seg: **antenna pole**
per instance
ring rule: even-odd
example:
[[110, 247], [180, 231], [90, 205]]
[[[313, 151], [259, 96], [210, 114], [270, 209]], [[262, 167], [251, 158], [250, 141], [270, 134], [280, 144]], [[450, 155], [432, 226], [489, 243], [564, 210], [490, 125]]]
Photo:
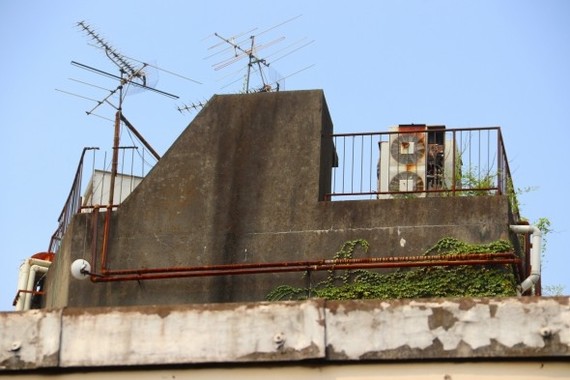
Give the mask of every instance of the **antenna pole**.
[[[118, 88], [119, 90], [119, 106], [115, 115], [113, 148], [112, 163], [110, 185], [108, 212], [112, 210], [114, 199], [114, 195], [115, 179], [117, 175], [118, 171], [118, 157], [120, 142], [120, 125], [122, 113], [123, 82], [122, 81]], [[125, 71], [121, 70], [121, 77], [123, 77]]]
[[249, 51], [249, 60], [247, 73], [246, 84], [246, 93], [249, 93], [249, 90], [250, 76], [252, 64], [254, 57], [255, 57], [253, 52], [254, 46], [254, 36], [252, 36], [250, 37], [251, 41], [251, 47]]
[[[266, 33], [301, 16], [299, 15], [264, 31], [256, 35], [250, 35], [250, 44], [249, 48], [240, 46], [246, 44], [248, 40], [237, 41], [237, 37], [243, 36], [248, 32], [237, 35], [228, 39], [215, 32], [214, 35], [229, 45], [229, 47], [216, 53], [210, 54], [207, 58], [213, 57], [218, 54], [232, 49], [234, 53], [232, 57], [226, 59], [212, 65], [216, 71], [231, 65], [239, 61], [244, 57], [248, 58], [247, 66], [244, 80], [242, 92], [246, 93], [255, 92], [269, 92], [273, 91], [271, 84], [265, 80], [270, 78], [264, 73], [264, 69], [269, 67], [269, 64], [265, 58], [261, 58], [256, 54], [261, 50], [267, 48], [285, 39], [285, 37], [281, 37], [263, 44], [256, 43], [256, 37]], [[259, 71], [259, 76], [261, 80], [261, 87], [258, 89], [252, 88], [252, 75], [257, 75], [256, 70]], [[299, 41], [282, 50], [289, 50], [296, 47], [296, 51], [307, 44], [299, 46]], [[218, 43], [208, 49], [211, 49], [219, 46], [223, 43]], [[293, 53], [290, 50], [287, 54]], [[279, 91], [279, 84], [276, 90]]]

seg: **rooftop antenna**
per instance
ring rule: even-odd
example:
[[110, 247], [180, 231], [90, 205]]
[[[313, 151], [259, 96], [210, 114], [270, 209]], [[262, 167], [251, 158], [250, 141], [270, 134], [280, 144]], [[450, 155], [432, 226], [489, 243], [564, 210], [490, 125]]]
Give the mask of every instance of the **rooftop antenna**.
[[[282, 59], [311, 44], [315, 40], [309, 40], [305, 37], [277, 50], [269, 53], [262, 58], [259, 54], [260, 50], [268, 49], [285, 40], [285, 37], [279, 37], [263, 43], [258, 43], [260, 37], [283, 25], [298, 19], [302, 15], [298, 15], [255, 34], [258, 28], [254, 28], [227, 38], [216, 32], [208, 37], [215, 37], [221, 40], [208, 48], [212, 52], [203, 59], [210, 59], [220, 56], [227, 57], [211, 65], [215, 71], [219, 71], [247, 58], [246, 66], [223, 77], [223, 79], [234, 77], [239, 73], [238, 78], [223, 86], [223, 89], [243, 80], [243, 89], [238, 93], [265, 92], [272, 92], [279, 91], [284, 80], [313, 66], [309, 65], [290, 74], [285, 76], [274, 75], [272, 79], [270, 64]], [[179, 112], [189, 111], [196, 111], [204, 107], [207, 101], [198, 101], [178, 107]], [[253, 77], [258, 77], [259, 81], [254, 83]], [[267, 59], [271, 58], [271, 62]]]
[[201, 101], [193, 102], [189, 104], [185, 104], [181, 106], [177, 107], [177, 110], [182, 113], [185, 111], [191, 112], [192, 111], [197, 111], [201, 109], [206, 105], [207, 101], [208, 100], [203, 100], [205, 101]]
[[[161, 158], [123, 114], [122, 109], [124, 98], [128, 88], [132, 87], [150, 91], [172, 99], [179, 99], [176, 95], [151, 87], [148, 75], [149, 68], [163, 70], [158, 67], [128, 57], [120, 53], [104, 39], [89, 25], [84, 21], [80, 21], [75, 25], [90, 38], [92, 45], [104, 51], [105, 55], [117, 67], [118, 75], [75, 61], [71, 61], [72, 65], [99, 75], [119, 81], [115, 89], [108, 89], [85, 82], [72, 79], [77, 82], [109, 92], [102, 99], [98, 100], [64, 91], [58, 90], [67, 94], [77, 96], [97, 103], [85, 114], [97, 116], [94, 111], [104, 104], [108, 104], [116, 110], [114, 120], [114, 131], [110, 187], [108, 205], [109, 212], [114, 206], [114, 195], [115, 179], [118, 173], [118, 160], [120, 137], [120, 127], [122, 123], [138, 137], [140, 141], [157, 160]], [[162, 71], [198, 83], [198, 82], [166, 70]], [[112, 100], [114, 96], [118, 97], [118, 103], [114, 104]]]
[[[258, 38], [283, 25], [298, 19], [302, 15], [298, 15], [255, 34], [250, 33], [257, 30], [256, 28], [246, 32], [227, 38], [216, 32], [213, 35], [222, 41], [210, 47], [209, 50], [220, 49], [205, 57], [206, 60], [215, 56], [231, 53], [231, 56], [224, 59], [212, 65], [214, 70], [218, 71], [230, 66], [240, 61], [245, 58], [247, 61], [243, 93], [279, 91], [279, 86], [274, 87], [269, 80], [266, 72], [270, 65], [268, 57], [275, 57], [272, 62], [279, 60], [310, 44], [315, 41], [307, 42], [305, 38], [295, 42], [264, 57], [259, 56], [259, 52], [274, 46], [283, 41], [286, 37], [280, 37], [264, 42], [260, 43]], [[257, 74], [260, 84], [256, 85], [252, 84], [252, 76]], [[226, 48], [218, 49], [222, 46]], [[248, 37], [243, 36], [250, 34]], [[230, 83], [234, 83], [238, 80]]]

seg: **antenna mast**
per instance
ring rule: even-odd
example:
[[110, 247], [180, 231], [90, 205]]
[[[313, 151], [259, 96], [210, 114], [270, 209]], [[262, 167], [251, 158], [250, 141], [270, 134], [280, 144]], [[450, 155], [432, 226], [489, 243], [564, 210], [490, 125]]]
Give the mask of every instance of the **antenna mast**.
[[123, 91], [123, 85], [128, 82], [136, 78], [141, 78], [144, 86], [146, 83], [146, 78], [142, 70], [144, 66], [138, 70], [102, 38], [88, 25], [83, 21], [76, 23], [98, 46], [104, 50], [107, 57], [119, 68], [120, 76], [120, 81], [118, 87], [108, 95], [91, 110], [87, 114], [91, 113], [104, 102], [108, 102], [108, 99], [118, 91], [119, 99], [119, 104], [115, 113], [113, 146], [112, 159], [112, 165], [110, 183], [109, 202], [108, 207], [112, 208], [114, 201], [114, 196], [115, 180], [118, 170], [118, 153], [120, 141], [120, 125], [122, 113]]
[[[231, 53], [231, 56], [212, 65], [215, 71], [223, 69], [247, 57], [247, 64], [245, 70], [245, 74], [223, 86], [222, 89], [227, 87], [239, 81], [243, 81], [243, 93], [260, 92], [270, 92], [279, 91], [281, 84], [285, 79], [297, 74], [315, 65], [310, 65], [285, 76], [280, 75], [268, 76], [265, 71], [270, 70], [269, 56], [272, 63], [284, 58], [313, 43], [313, 40], [308, 41], [306, 37], [300, 39], [285, 47], [272, 52], [262, 58], [257, 54], [260, 50], [269, 48], [283, 41], [286, 37], [280, 37], [265, 43], [259, 43], [259, 37], [302, 16], [298, 15], [256, 34], [252, 34], [257, 28], [227, 38], [216, 32], [211, 35], [221, 40], [208, 48], [208, 50], [216, 50], [203, 59], [209, 59], [221, 55]], [[178, 107], [179, 112], [198, 110], [204, 107], [206, 102], [199, 101]], [[259, 76], [260, 84], [253, 84], [256, 72]], [[224, 77], [238, 74], [235, 72]], [[237, 71], [242, 73], [243, 69]]]
[[[223, 41], [210, 47], [209, 50], [216, 48], [224, 44], [229, 46], [212, 54], [205, 58], [210, 58], [214, 56], [231, 50], [234, 54], [230, 57], [212, 65], [216, 72], [235, 63], [246, 57], [248, 60], [246, 70], [244, 88], [244, 93], [279, 91], [279, 79], [272, 84], [268, 80], [265, 70], [269, 68], [270, 64], [267, 58], [278, 53], [283, 53], [280, 57], [273, 59], [273, 62], [278, 60], [308, 45], [315, 41], [306, 42], [302, 39], [286, 47], [263, 58], [258, 55], [259, 51], [273, 46], [286, 39], [284, 37], [280, 37], [265, 43], [259, 43], [259, 37], [275, 29], [302, 16], [300, 15], [294, 17], [269, 28], [255, 35], [251, 34], [248, 38], [241, 38], [247, 32], [228, 38], [224, 37], [217, 32], [213, 35]], [[260, 86], [252, 87], [252, 75], [257, 72], [259, 74]], [[276, 83], [276, 87], [272, 86]], [[256, 30], [256, 28], [249, 32]]]
[[[118, 80], [119, 84], [116, 88], [112, 90], [101, 100], [95, 100], [63, 91], [63, 92], [90, 100], [95, 101], [96, 105], [90, 110], [86, 111], [87, 115], [93, 115], [98, 116], [93, 113], [97, 108], [105, 103], [109, 105], [115, 109], [113, 146], [109, 198], [107, 207], [110, 211], [114, 206], [114, 193], [115, 181], [118, 174], [118, 167], [120, 143], [120, 129], [122, 121], [136, 135], [144, 146], [158, 159], [160, 158], [156, 152], [124, 116], [122, 108], [125, 95], [125, 85], [137, 87], [154, 92], [173, 99], [178, 99], [178, 96], [162, 91], [156, 89], [148, 85], [146, 68], [151, 67], [158, 68], [143, 62], [138, 61], [127, 57], [120, 53], [114, 48], [104, 39], [89, 25], [85, 21], [81, 21], [76, 24], [93, 42], [95, 47], [101, 49], [113, 64], [117, 67], [119, 71], [118, 75], [113, 74], [78, 62], [72, 61], [72, 65], [103, 76]], [[111, 101], [111, 97], [118, 95], [118, 105], [114, 105]], [[77, 81], [98, 88], [102, 88], [82, 81]], [[170, 72], [169, 72], [182, 78], [192, 80]], [[132, 63], [137, 61], [139, 64]]]
[[219, 70], [236, 62], [244, 56], [248, 56], [247, 73], [245, 83], [245, 92], [250, 93], [250, 82], [252, 67], [256, 65], [259, 71], [261, 80], [263, 84], [263, 89], [268, 89], [263, 73], [263, 67], [269, 67], [269, 63], [264, 59], [258, 57], [255, 53], [256, 51], [274, 44], [284, 39], [286, 37], [282, 37], [267, 44], [258, 46], [255, 45], [255, 35], [250, 36], [251, 43], [249, 49], [245, 49], [231, 40], [223, 37], [219, 33], [214, 33], [215, 36], [221, 39], [232, 47], [234, 51], [234, 57], [229, 59], [230, 60], [223, 61], [215, 65], [215, 70]]

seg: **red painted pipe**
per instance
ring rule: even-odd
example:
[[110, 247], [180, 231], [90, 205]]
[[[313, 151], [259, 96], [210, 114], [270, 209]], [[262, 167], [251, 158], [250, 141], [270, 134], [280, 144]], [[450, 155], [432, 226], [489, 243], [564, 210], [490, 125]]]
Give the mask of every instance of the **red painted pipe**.
[[[369, 262], [322, 264], [311, 264], [275, 263], [278, 264], [286, 264], [288, 265], [277, 266], [269, 264], [260, 264], [256, 267], [251, 266], [245, 267], [241, 264], [228, 269], [214, 269], [203, 267], [195, 267], [195, 270], [189, 270], [167, 271], [175, 268], [167, 268], [162, 272], [153, 272], [130, 274], [120, 274], [102, 275], [92, 274], [92, 281], [97, 282], [134, 281], [144, 280], [215, 276], [273, 273], [304, 271], [342, 270], [353, 269], [369, 269], [432, 266], [486, 265], [499, 264], [517, 264], [521, 260], [517, 258], [511, 258], [489, 259], [482, 258], [482, 259], [458, 260], [448, 260], [442, 259], [438, 260], [416, 261], [373, 261]], [[227, 265], [224, 267], [231, 267], [233, 265]]]
[[16, 306], [19, 299], [21, 293], [28, 293], [34, 295], [44, 295], [46, 291], [42, 291], [30, 290], [19, 289], [13, 301], [13, 306]]
[[[370, 265], [379, 265], [386, 264], [411, 262], [424, 264], [435, 261], [455, 262], [459, 261], [476, 260], [481, 260], [495, 262], [499, 259], [517, 259], [513, 252], [505, 253], [463, 254], [448, 256], [419, 256], [397, 257], [363, 258], [341, 259], [324, 259], [308, 261], [275, 262], [271, 263], [260, 263], [228, 264], [197, 266], [175, 267], [153, 268], [128, 269], [118, 270], [106, 270], [101, 273], [104, 275], [125, 275], [134, 274], [138, 275], [145, 274], [178, 272], [189, 272], [234, 270], [276, 268], [283, 268], [323, 266], [330, 266], [334, 268], [339, 268], [343, 265], [353, 265], [357, 264]], [[403, 264], [397, 264], [396, 267]]]
[[[306, 271], [315, 271], [353, 269], [368, 269], [433, 266], [481, 265], [498, 264], [520, 264], [521, 260], [512, 252], [502, 253], [464, 254], [453, 255], [394, 257], [346, 259], [325, 259], [309, 261], [302, 261], [267, 263], [226, 264], [199, 266], [152, 268], [113, 270], [107, 269], [107, 259], [108, 253], [112, 206], [108, 206], [105, 220], [100, 269], [102, 273], [90, 273], [91, 282], [100, 282], [133, 281], [146, 280], [229, 275], [255, 274]], [[94, 210], [93, 224], [94, 223], [92, 254], [93, 266], [96, 262], [97, 248], [97, 232], [98, 216], [100, 210], [98, 206]]]

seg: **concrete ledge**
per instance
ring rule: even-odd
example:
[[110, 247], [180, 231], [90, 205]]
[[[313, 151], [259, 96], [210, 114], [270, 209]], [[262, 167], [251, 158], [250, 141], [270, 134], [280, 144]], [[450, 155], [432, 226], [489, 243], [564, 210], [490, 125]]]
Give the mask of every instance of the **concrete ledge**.
[[568, 358], [570, 354], [570, 299], [566, 297], [542, 298], [526, 298], [339, 301], [310, 300], [302, 302], [250, 303], [43, 310], [0, 313], [0, 363], [2, 370], [16, 371], [45, 368], [138, 366], [183, 364], [252, 363], [284, 362], [301, 365], [304, 360], [320, 362], [324, 366], [341, 361], [358, 361], [440, 359], [450, 361], [488, 358], [497, 359], [521, 358], [526, 360]]
[[324, 340], [324, 301], [312, 300], [302, 303], [216, 304], [169, 307], [144, 307], [81, 309], [65, 310], [62, 322], [61, 367], [146, 365], [169, 364], [235, 362], [282, 361], [323, 358], [325, 353]]
[[0, 313], [0, 370], [23, 370], [39, 368], [57, 367], [59, 363], [59, 356], [61, 344], [60, 339], [62, 312], [61, 308], [54, 310], [34, 310], [23, 312]]
[[536, 358], [570, 356], [570, 308], [568, 298], [552, 298], [523, 297], [519, 298], [407, 300], [383, 302], [356, 301], [326, 302], [326, 319], [327, 359], [338, 360], [365, 360], [370, 359], [397, 360], [429, 358], [437, 359], [508, 358]]

